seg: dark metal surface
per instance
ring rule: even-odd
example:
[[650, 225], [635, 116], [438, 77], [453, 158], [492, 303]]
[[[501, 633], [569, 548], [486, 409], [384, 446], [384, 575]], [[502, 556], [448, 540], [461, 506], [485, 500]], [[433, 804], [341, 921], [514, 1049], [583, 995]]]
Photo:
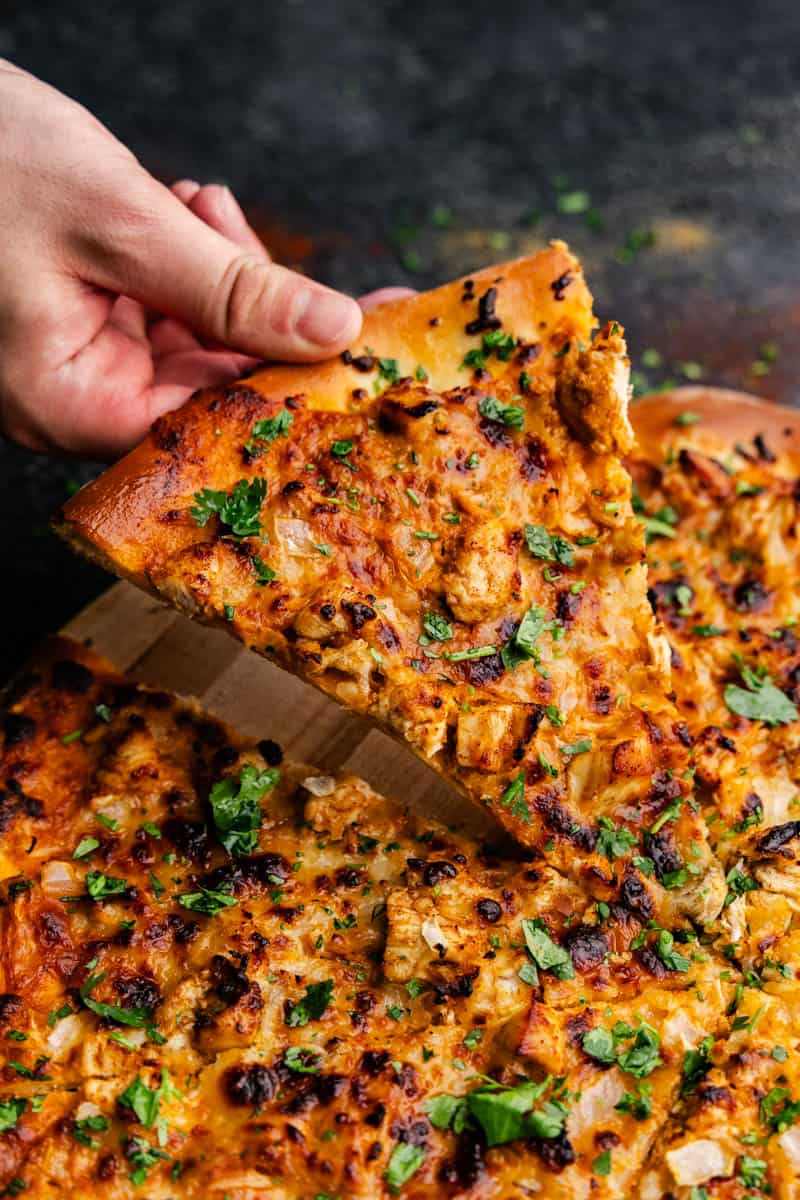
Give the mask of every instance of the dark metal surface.
[[[40, 2], [0, 6], [0, 52], [84, 102], [161, 177], [224, 181], [232, 185], [279, 255], [352, 292], [399, 280], [421, 287], [563, 235], [582, 254], [602, 314], [626, 324], [640, 385], [701, 378], [792, 403], [800, 401], [800, 241], [797, 236], [800, 207], [800, 7], [790, 0], [739, 3], [531, 2], [296, 0], [275, 3], [213, 0]], [[2, 495], [0, 522], [6, 619], [0, 626], [0, 672], [104, 585], [102, 573], [79, 563], [46, 532], [47, 519], [70, 485], [88, 476], [90, 465], [49, 462], [0, 444]]]

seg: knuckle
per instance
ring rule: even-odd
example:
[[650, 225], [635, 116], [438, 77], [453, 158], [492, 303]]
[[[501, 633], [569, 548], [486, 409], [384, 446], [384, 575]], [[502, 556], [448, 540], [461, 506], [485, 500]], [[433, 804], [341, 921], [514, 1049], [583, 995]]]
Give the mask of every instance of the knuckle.
[[220, 285], [223, 301], [221, 307], [223, 340], [234, 343], [254, 334], [266, 324], [275, 332], [289, 334], [292, 322], [292, 306], [291, 299], [277, 281], [276, 274], [265, 261], [252, 254], [242, 254], [233, 259], [226, 271]]

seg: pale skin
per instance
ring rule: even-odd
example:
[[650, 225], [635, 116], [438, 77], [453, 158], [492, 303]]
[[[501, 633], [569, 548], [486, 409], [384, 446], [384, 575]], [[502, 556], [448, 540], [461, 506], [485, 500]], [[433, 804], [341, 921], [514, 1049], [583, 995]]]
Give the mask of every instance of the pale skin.
[[315, 361], [334, 356], [358, 339], [363, 308], [406, 293], [407, 289], [387, 288], [355, 300], [272, 262], [231, 192], [225, 186], [181, 180], [169, 188], [149, 175], [130, 151], [82, 107], [10, 63], [0, 63], [0, 432], [32, 450], [114, 458], [136, 444], [159, 415], [182, 404], [195, 389], [234, 379], [258, 360]]

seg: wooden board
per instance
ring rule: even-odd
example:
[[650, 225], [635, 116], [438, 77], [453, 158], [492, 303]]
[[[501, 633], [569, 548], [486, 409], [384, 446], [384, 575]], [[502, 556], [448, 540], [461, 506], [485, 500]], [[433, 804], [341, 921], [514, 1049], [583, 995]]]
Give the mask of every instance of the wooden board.
[[405, 747], [375, 729], [371, 723], [340, 708], [333, 700], [243, 647], [225, 632], [195, 624], [123, 581], [114, 585], [70, 621], [61, 632], [92, 647], [137, 682], [165, 689], [196, 700], [202, 708], [227, 722], [248, 736], [278, 740], [288, 756], [324, 770], [347, 769], [361, 776], [381, 792], [435, 817], [490, 835], [498, 829], [489, 817], [476, 811]]

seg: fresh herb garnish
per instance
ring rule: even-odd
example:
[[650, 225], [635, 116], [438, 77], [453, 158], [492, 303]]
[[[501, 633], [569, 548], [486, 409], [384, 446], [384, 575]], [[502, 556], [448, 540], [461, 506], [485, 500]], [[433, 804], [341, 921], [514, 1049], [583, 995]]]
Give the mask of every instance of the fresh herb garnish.
[[327, 1008], [333, 995], [334, 985], [332, 979], [306, 986], [304, 995], [300, 1000], [287, 1003], [285, 1019], [286, 1024], [291, 1027], [301, 1027], [307, 1025], [309, 1021], [319, 1019]]
[[275, 787], [281, 775], [277, 768], [267, 768], [261, 771], [251, 764], [246, 764], [242, 769], [238, 778], [228, 777], [215, 783], [211, 789], [209, 799], [215, 828], [218, 838], [230, 855], [235, 856], [251, 854], [256, 849], [261, 818], [260, 802], [265, 793]]
[[521, 923], [527, 949], [534, 964], [543, 971], [550, 971], [558, 980], [569, 980], [574, 978], [574, 969], [569, 953], [556, 943], [550, 936], [544, 921], [540, 918], [523, 919]]
[[223, 908], [235, 906], [238, 902], [233, 896], [222, 890], [207, 889], [202, 887], [198, 892], [178, 895], [177, 899], [181, 906], [192, 911], [211, 916], [217, 915]]
[[293, 421], [293, 415], [288, 409], [282, 409], [274, 417], [258, 421], [254, 424], [249, 441], [245, 445], [245, 450], [251, 458], [259, 457], [279, 436], [287, 437]]
[[397, 1142], [393, 1149], [384, 1175], [388, 1188], [394, 1192], [398, 1191], [420, 1168], [428, 1155], [424, 1148], [408, 1143]]
[[525, 539], [529, 550], [535, 558], [549, 562], [555, 562], [571, 568], [574, 564], [574, 555], [573, 548], [570, 543], [558, 535], [551, 535], [543, 525], [526, 524], [524, 528]]
[[434, 613], [426, 613], [423, 619], [423, 627], [425, 632], [429, 638], [435, 641], [442, 642], [449, 640], [453, 637], [453, 630], [451, 624], [441, 615]]
[[198, 525], [202, 527], [206, 525], [212, 514], [217, 514], [221, 523], [226, 526], [235, 537], [257, 536], [261, 531], [260, 510], [267, 493], [266, 479], [258, 478], [249, 482], [244, 479], [239, 480], [230, 493], [205, 488], [193, 495], [197, 505], [190, 510], [191, 515]]
[[507, 405], [493, 396], [486, 396], [478, 403], [478, 411], [483, 418], [502, 424], [511, 429], [520, 430], [524, 428], [525, 416], [524, 408], [512, 405]]
[[724, 694], [725, 703], [731, 712], [752, 720], [760, 720], [772, 727], [797, 720], [800, 716], [795, 706], [785, 693], [776, 687], [766, 672], [754, 670], [745, 664], [740, 662], [740, 674], [745, 687], [729, 684], [725, 687]]

